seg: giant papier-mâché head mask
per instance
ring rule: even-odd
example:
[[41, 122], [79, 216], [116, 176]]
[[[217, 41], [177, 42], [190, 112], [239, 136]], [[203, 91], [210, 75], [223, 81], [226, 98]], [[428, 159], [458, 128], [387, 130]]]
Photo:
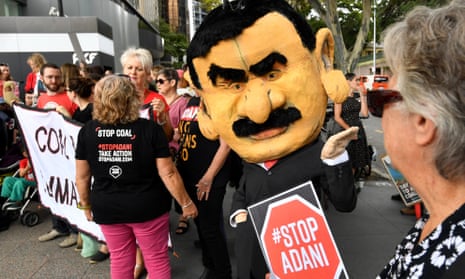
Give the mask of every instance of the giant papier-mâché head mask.
[[207, 138], [215, 139], [221, 136], [240, 157], [249, 162], [259, 162], [281, 158], [317, 139], [324, 119], [328, 97], [338, 103], [344, 101], [350, 89], [342, 73], [333, 69], [334, 45], [333, 37], [328, 29], [321, 29], [315, 36], [306, 21], [283, 0], [251, 0], [227, 3], [215, 9], [207, 15], [192, 40], [187, 52], [187, 61], [191, 83], [201, 98], [201, 110], [198, 115], [199, 124], [202, 132]]

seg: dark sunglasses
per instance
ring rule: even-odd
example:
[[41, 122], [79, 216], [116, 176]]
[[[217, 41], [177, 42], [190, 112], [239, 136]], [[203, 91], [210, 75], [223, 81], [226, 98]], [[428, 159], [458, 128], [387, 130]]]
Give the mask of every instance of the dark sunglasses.
[[376, 117], [382, 117], [384, 108], [386, 104], [402, 101], [403, 99], [399, 91], [388, 89], [378, 89], [372, 91], [368, 89], [367, 96], [367, 102], [368, 108], [371, 114]]
[[9, 67], [10, 66], [6, 63], [0, 63], [0, 66], [5, 66]]
[[162, 79], [158, 79], [154, 81], [158, 84], [159, 83], [160, 84], [164, 84], [165, 80], [166, 82], [167, 80]]

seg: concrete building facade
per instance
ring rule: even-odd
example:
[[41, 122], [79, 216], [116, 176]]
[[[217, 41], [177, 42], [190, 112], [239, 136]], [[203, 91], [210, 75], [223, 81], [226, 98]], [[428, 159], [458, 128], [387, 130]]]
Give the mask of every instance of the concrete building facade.
[[[123, 51], [129, 47], [143, 47], [150, 50], [155, 61], [163, 56], [163, 41], [158, 30], [147, 21], [128, 1], [114, 0], [1, 0], [0, 13], [5, 16], [0, 17], [0, 62], [9, 64], [13, 76], [18, 81], [23, 81], [30, 69], [26, 62], [28, 56], [35, 52], [41, 52], [48, 61], [61, 65], [66, 62], [77, 63], [82, 59], [89, 65], [99, 65], [107, 68], [111, 68], [116, 72], [121, 72], [119, 58]], [[59, 14], [62, 9], [63, 15]]]

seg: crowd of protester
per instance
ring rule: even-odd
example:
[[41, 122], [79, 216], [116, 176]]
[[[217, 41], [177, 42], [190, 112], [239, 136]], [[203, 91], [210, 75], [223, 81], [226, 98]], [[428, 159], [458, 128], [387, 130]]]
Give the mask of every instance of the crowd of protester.
[[[159, 183], [167, 185], [169, 191], [176, 199], [163, 195], [165, 201], [151, 202], [148, 206], [157, 205], [161, 216], [154, 219], [156, 223], [163, 222], [163, 231], [168, 230], [168, 211], [172, 208], [180, 214], [179, 224], [175, 232], [181, 234], [186, 233], [191, 218], [197, 217], [197, 208], [202, 209], [203, 217], [200, 223], [195, 219], [198, 228], [199, 240], [197, 244], [202, 247], [202, 258], [210, 258], [205, 264], [207, 269], [214, 270], [209, 262], [221, 260], [223, 265], [218, 266], [226, 275], [220, 278], [231, 278], [231, 270], [222, 221], [222, 201], [231, 170], [221, 172], [221, 179], [214, 181], [229, 153], [227, 145], [204, 138], [201, 148], [197, 151], [197, 156], [207, 151], [213, 156], [219, 146], [223, 146], [220, 153], [223, 158], [217, 168], [206, 172], [209, 164], [206, 160], [201, 166], [205, 169], [194, 178], [186, 168], [179, 174], [179, 181], [173, 184], [171, 174], [160, 173], [162, 170], [171, 173], [183, 145], [189, 145], [185, 140], [194, 129], [185, 130], [179, 129], [181, 122], [189, 101], [195, 94], [184, 77], [185, 68], [179, 69], [152, 64], [152, 56], [148, 50], [141, 48], [129, 48], [121, 56], [122, 74], [116, 74], [106, 71], [100, 66], [90, 66], [81, 61], [78, 65], [70, 63], [59, 65], [49, 61], [40, 53], [35, 53], [28, 57], [27, 62], [31, 69], [25, 78], [24, 88], [19, 88], [19, 83], [14, 82], [14, 95], [9, 94], [3, 101], [4, 81], [13, 81], [8, 64], [0, 65], [1, 83], [1, 103], [8, 107], [11, 113], [8, 119], [15, 119], [11, 104], [15, 102], [39, 109], [55, 110], [64, 116], [84, 124], [96, 119], [105, 122], [108, 117], [103, 111], [108, 111], [108, 101], [110, 97], [119, 95], [129, 97], [132, 90], [136, 99], [131, 101], [139, 104], [140, 113], [135, 118], [146, 117], [154, 126], [157, 135], [163, 135], [154, 147], [162, 163], [157, 162], [152, 169], [159, 172]], [[151, 242], [145, 243], [141, 235], [137, 236], [137, 252], [118, 251], [119, 242], [113, 242], [115, 238], [105, 232], [112, 231], [112, 227], [102, 213], [83, 209], [89, 218], [102, 225], [102, 230], [112, 245], [108, 248], [107, 243], [100, 243], [91, 236], [81, 232], [64, 218], [51, 213], [52, 227], [50, 231], [38, 237], [39, 242], [49, 241], [60, 238], [59, 247], [64, 248], [72, 247], [92, 263], [99, 263], [110, 258], [112, 278], [127, 278], [128, 269], [123, 271], [117, 267], [132, 265], [131, 272], [136, 279], [148, 273], [157, 278], [169, 278], [169, 265], [167, 247], [152, 249]], [[83, 136], [77, 150], [77, 172], [76, 183], [80, 193], [80, 206], [86, 207], [84, 203], [89, 194], [82, 182], [87, 180], [81, 178], [96, 175], [88, 166], [82, 172], [82, 161], [92, 165], [92, 160], [85, 161], [88, 155], [80, 151], [83, 144]], [[218, 254], [207, 254], [210, 249], [204, 248], [215, 244], [217, 240], [210, 240], [212, 231], [223, 239], [222, 257], [218, 258]], [[212, 193], [198, 199], [195, 188], [219, 184], [221, 192], [211, 189]], [[120, 114], [123, 119], [133, 113], [121, 106]], [[152, 254], [153, 250], [166, 254], [163, 261], [157, 260], [158, 256]], [[11, 202], [20, 204], [21, 200], [16, 192]], [[152, 234], [165, 239], [168, 234], [161, 234], [159, 229]], [[96, 98], [100, 112], [95, 112], [94, 103]], [[10, 193], [7, 188], [2, 203], [6, 200]], [[141, 212], [132, 217], [140, 224], [139, 216]], [[130, 122], [136, 127], [140, 125], [133, 118]], [[151, 142], [139, 143], [147, 149]], [[111, 119], [110, 122], [121, 123], [122, 119]], [[166, 152], [161, 152], [161, 148], [166, 142]], [[136, 228], [132, 228], [135, 235], [141, 232]], [[148, 108], [149, 112], [145, 117], [142, 111]], [[184, 123], [197, 120], [184, 118]], [[147, 156], [148, 162], [154, 162], [153, 157]], [[155, 211], [145, 208], [144, 212], [149, 213]], [[168, 159], [173, 167], [166, 167]], [[36, 183], [34, 177], [29, 175], [34, 184]], [[197, 129], [196, 136], [202, 136]], [[189, 186], [184, 187], [187, 178]], [[99, 88], [96, 96], [94, 88]], [[198, 109], [198, 104], [190, 107]], [[131, 202], [141, 205], [136, 200]], [[160, 211], [161, 204], [166, 204]], [[7, 149], [6, 141], [3, 148]], [[30, 166], [28, 170], [32, 174]]]

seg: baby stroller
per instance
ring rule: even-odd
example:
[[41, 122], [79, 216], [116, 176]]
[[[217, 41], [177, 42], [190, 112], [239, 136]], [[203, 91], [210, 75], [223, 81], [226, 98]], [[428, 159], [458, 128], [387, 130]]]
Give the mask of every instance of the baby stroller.
[[[38, 224], [40, 220], [39, 214], [33, 211], [27, 210], [28, 205], [33, 199], [36, 195], [38, 190], [37, 187], [30, 186], [25, 189], [24, 199], [19, 206], [17, 202], [13, 202], [6, 200], [2, 206], [2, 215], [8, 217], [12, 221], [16, 220], [16, 219], [20, 218], [20, 223], [29, 227], [32, 227]], [[17, 175], [17, 172], [14, 174]]]
[[[2, 203], [1, 210], [1, 214], [3, 218], [9, 220], [10, 222], [20, 218], [21, 223], [30, 227], [37, 225], [40, 219], [38, 213], [31, 211], [25, 209], [35, 197], [38, 191], [37, 187], [28, 186], [30, 187], [26, 187], [23, 199], [20, 203], [7, 200]], [[15, 177], [19, 175], [19, 161], [23, 158], [20, 149], [18, 145], [13, 145], [6, 153], [0, 162], [0, 173], [2, 184], [5, 177], [11, 176]]]

